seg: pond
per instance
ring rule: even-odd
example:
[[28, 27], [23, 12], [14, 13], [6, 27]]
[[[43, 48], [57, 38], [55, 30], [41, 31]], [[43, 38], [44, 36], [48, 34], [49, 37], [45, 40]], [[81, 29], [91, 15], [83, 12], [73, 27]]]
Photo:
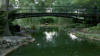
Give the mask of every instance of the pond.
[[68, 35], [66, 31], [60, 30], [58, 28], [54, 27], [41, 27], [40, 29], [36, 30], [36, 31], [33, 35], [32, 33], [33, 37], [34, 39], [35, 37], [35, 42], [33, 43], [28, 44], [27, 46], [23, 46], [15, 51], [7, 55], [8, 56], [100, 56], [100, 46], [96, 44], [94, 43], [96, 42], [91, 42], [87, 40], [81, 38], [73, 39]]

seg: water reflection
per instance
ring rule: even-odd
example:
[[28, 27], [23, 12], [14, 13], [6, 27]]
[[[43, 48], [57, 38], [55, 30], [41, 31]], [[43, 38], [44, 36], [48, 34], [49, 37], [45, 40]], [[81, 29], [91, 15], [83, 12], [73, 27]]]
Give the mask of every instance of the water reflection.
[[73, 40], [74, 40], [80, 41], [85, 40], [81, 38], [74, 35], [76, 34], [72, 33], [69, 33], [69, 37]]
[[43, 28], [38, 29], [40, 30], [36, 30], [39, 31], [35, 33], [34, 37], [36, 40], [34, 41], [36, 42], [32, 44], [38, 46], [38, 48], [42, 48], [55, 47], [57, 45], [57, 41], [59, 33], [58, 34], [58, 29], [54, 27], [49, 27], [51, 28], [47, 27], [43, 27]]
[[61, 31], [59, 32], [57, 28], [48, 28], [50, 29], [46, 28], [40, 28], [40, 29], [36, 31], [39, 31], [35, 33], [34, 36], [35, 40], [34, 43], [32, 43], [26, 46], [24, 46], [20, 48], [14, 52], [8, 55], [9, 56], [100, 56], [100, 46], [96, 46], [98, 45], [94, 43], [96, 42], [91, 42], [88, 40], [82, 39], [82, 41], [78, 41], [76, 40], [81, 39], [75, 36], [75, 35], [71, 33], [69, 34], [70, 36], [69, 38], [68, 34], [63, 31]]
[[73, 40], [78, 39], [78, 37], [76, 37], [73, 33], [69, 33], [70, 38]]
[[44, 33], [47, 41], [49, 42], [53, 41], [53, 39], [57, 36], [57, 32], [53, 31], [54, 32], [49, 32], [45, 31]]

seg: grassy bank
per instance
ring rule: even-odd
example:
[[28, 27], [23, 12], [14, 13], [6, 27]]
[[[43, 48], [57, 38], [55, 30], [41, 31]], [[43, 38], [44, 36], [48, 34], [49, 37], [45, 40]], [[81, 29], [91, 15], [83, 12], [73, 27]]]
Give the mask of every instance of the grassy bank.
[[100, 34], [87, 33], [81, 32], [77, 32], [75, 33], [76, 35], [77, 36], [81, 38], [86, 38], [94, 40], [99, 40], [100, 42]]
[[97, 26], [90, 27], [83, 30], [83, 32], [92, 33], [96, 34], [100, 34], [100, 24], [97, 24]]

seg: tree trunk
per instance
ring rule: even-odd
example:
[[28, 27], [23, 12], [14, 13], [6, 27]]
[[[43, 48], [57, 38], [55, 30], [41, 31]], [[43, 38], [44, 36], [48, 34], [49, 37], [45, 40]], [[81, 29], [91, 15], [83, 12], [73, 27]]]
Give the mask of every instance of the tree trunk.
[[9, 28], [9, 24], [10, 23], [6, 22], [4, 31], [4, 35], [7, 36], [11, 36], [12, 35]]
[[7, 7], [5, 7], [7, 14], [5, 15], [5, 19], [6, 23], [5, 24], [4, 35], [8, 36], [12, 35], [9, 28], [8, 16], [9, 6], [9, 0], [5, 0], [5, 4], [6, 2], [5, 6]]

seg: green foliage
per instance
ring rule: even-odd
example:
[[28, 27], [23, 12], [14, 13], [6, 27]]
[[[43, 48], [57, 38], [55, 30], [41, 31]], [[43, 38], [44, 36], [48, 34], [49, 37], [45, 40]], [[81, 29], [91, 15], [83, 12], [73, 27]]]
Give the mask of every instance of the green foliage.
[[13, 24], [17, 24], [21, 26], [21, 27], [30, 28], [35, 25], [39, 25], [39, 17], [37, 20], [37, 17], [33, 17], [35, 18], [29, 18], [17, 19], [12, 22]]
[[[63, 11], [64, 12], [68, 10], [66, 9], [72, 8], [70, 9], [79, 8], [91, 8], [92, 6], [92, 9], [95, 5], [99, 7], [100, 3], [99, 4], [100, 0], [83, 0], [85, 1], [79, 0], [43, 0], [45, 1], [42, 0], [19, 0], [19, 5], [21, 9], [37, 9], [35, 10], [30, 11], [32, 10], [28, 10], [29, 13], [29, 11], [32, 12], [37, 12], [42, 13], [40, 12], [45, 12], [46, 8], [53, 8], [53, 11], [58, 12], [62, 12]], [[12, 23], [17, 24], [18, 24], [23, 27], [29, 27], [36, 24], [36, 25], [40, 23], [39, 22], [40, 18], [39, 21], [37, 18], [37, 21], [35, 17], [34, 19], [32, 18], [25, 18], [27, 19], [22, 19], [16, 20]], [[83, 24], [73, 24], [68, 27], [74, 27], [81, 28], [86, 26], [85, 23], [86, 25], [89, 20], [90, 22], [90, 18], [85, 21], [83, 21]], [[60, 7], [56, 8], [58, 7], [52, 7], [55, 6], [67, 6], [65, 7]], [[12, 4], [14, 4], [14, 0], [10, 0]], [[19, 11], [26, 12], [26, 10], [17, 10]], [[59, 20], [54, 19], [53, 20], [57, 22]], [[60, 24], [64, 24], [67, 22], [64, 23], [64, 21], [62, 20], [63, 23], [62, 23]], [[71, 21], [66, 21], [71, 23], [73, 22]], [[37, 1], [38, 3], [35, 2]], [[48, 17], [51, 18], [53, 17]]]
[[[46, 20], [43, 19], [45, 19], [49, 20], [47, 19], [51, 20], [50, 24], [51, 22], [55, 24], [56, 24], [58, 20], [57, 17], [48, 16], [46, 17], [37, 17], [29, 18], [17, 19], [12, 22], [12, 23], [16, 25], [17, 24], [21, 26], [22, 27], [28, 28], [32, 28], [32, 26], [36, 26], [40, 25], [41, 22], [44, 23], [42, 22]], [[53, 20], [54, 21], [52, 21], [52, 20]]]
[[47, 16], [45, 17], [41, 17], [41, 21], [40, 19], [41, 24], [49, 23], [50, 24], [57, 24], [58, 20], [58, 18], [56, 17], [51, 16]]
[[[31, 11], [34, 12], [40, 12], [38, 13], [43, 12], [45, 12], [46, 8], [53, 8], [53, 11], [58, 12], [64, 12], [68, 10], [68, 11], [72, 10], [76, 8], [93, 8], [95, 6], [100, 7], [99, 5], [100, 5], [99, 1], [100, 3], [100, 0], [83, 0], [85, 1], [79, 0], [19, 0], [19, 3], [20, 9], [36, 9]], [[15, 0], [10, 0], [10, 2], [13, 6], [15, 2]], [[64, 7], [52, 7], [54, 6], [66, 6]], [[28, 11], [28, 12], [31, 10], [23, 10], [23, 12]], [[37, 2], [36, 3], [36, 1], [37, 1]], [[92, 5], [91, 6], [91, 4], [92, 4]], [[21, 11], [22, 13], [22, 10]], [[90, 11], [90, 10], [89, 9], [89, 11]]]
[[87, 32], [92, 33], [100, 33], [100, 24], [96, 25], [98, 26], [94, 26], [86, 29]]
[[2, 35], [4, 31], [5, 21], [4, 16], [5, 18], [6, 12], [1, 11], [0, 14], [0, 37]]
[[[45, 1], [41, 0], [19, 0], [20, 5], [21, 7], [24, 6], [32, 6], [33, 4], [33, 8], [35, 6], [49, 6], [47, 7], [52, 6], [70, 6], [75, 7], [73, 6], [77, 7], [81, 7], [79, 6], [84, 7], [88, 7], [86, 6], [91, 7], [95, 5], [96, 5], [100, 7], [99, 5], [100, 5], [99, 1], [100, 3], [100, 0], [83, 0], [85, 1], [79, 0], [43, 0]], [[14, 4], [15, 2], [15, 0], [10, 0], [10, 3]], [[39, 2], [37, 3], [37, 5], [35, 1]], [[91, 6], [91, 4], [92, 4], [92, 5]]]

